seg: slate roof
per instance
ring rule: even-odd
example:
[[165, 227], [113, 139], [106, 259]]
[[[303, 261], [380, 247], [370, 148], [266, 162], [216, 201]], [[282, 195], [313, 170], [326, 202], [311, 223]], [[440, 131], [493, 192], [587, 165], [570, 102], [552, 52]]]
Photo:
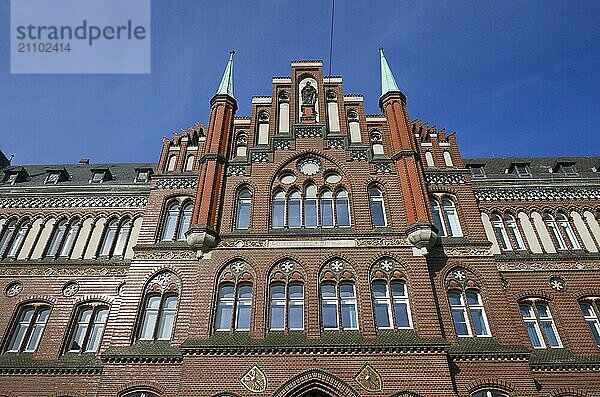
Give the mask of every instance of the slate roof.
[[[5, 173], [12, 170], [17, 171], [22, 168], [27, 172], [29, 176], [26, 181], [18, 182], [13, 185], [6, 183], [0, 182], [0, 189], [7, 187], [13, 188], [20, 187], [40, 187], [44, 186], [61, 187], [82, 186], [99, 185], [97, 186], [126, 185], [134, 184], [143, 186], [149, 183], [137, 183], [134, 181], [137, 175], [136, 169], [151, 169], [155, 171], [156, 163], [119, 163], [89, 164], [79, 163], [77, 164], [39, 165], [18, 165], [5, 167], [0, 169], [0, 181], [4, 180]], [[68, 173], [70, 179], [54, 184], [45, 184], [48, 173], [47, 171], [57, 171], [65, 169]], [[110, 171], [112, 178], [100, 184], [89, 184], [95, 169], [106, 169]]]
[[[485, 177], [473, 178], [477, 180], [492, 179], [518, 180], [533, 179], [545, 179], [549, 180], [562, 179], [572, 179], [583, 178], [600, 180], [600, 156], [575, 156], [571, 157], [519, 157], [497, 158], [468, 158], [463, 160], [467, 167], [477, 165], [484, 167]], [[527, 164], [531, 176], [521, 177], [511, 170], [511, 164]], [[564, 174], [556, 166], [561, 163], [573, 163], [576, 171], [576, 175], [569, 176]]]

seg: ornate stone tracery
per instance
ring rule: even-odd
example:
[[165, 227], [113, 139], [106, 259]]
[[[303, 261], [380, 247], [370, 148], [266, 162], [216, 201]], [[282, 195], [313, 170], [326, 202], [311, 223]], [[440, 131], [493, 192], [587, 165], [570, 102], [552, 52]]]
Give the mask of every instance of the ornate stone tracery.
[[179, 293], [181, 289], [181, 284], [179, 278], [172, 271], [167, 270], [162, 272], [161, 272], [152, 278], [148, 283], [146, 289], [146, 293]]
[[336, 258], [327, 262], [323, 267], [320, 273], [320, 281], [330, 281], [351, 280], [355, 280], [355, 273], [351, 266], [347, 262], [340, 258]]

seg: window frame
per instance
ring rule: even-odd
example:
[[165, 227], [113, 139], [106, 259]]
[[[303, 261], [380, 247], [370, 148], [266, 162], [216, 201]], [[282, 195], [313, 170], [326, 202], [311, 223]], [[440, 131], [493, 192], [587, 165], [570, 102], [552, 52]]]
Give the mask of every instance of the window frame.
[[[540, 299], [527, 299], [519, 302], [519, 307], [522, 319], [525, 326], [525, 330], [528, 335], [531, 344], [534, 349], [554, 349], [563, 348], [564, 346], [558, 332], [554, 318], [550, 309], [548, 301]], [[548, 322], [553, 332], [558, 345], [554, 346], [551, 346], [546, 330], [542, 326], [544, 322]], [[535, 331], [537, 339], [540, 341], [540, 346], [535, 346], [532, 339], [526, 324], [533, 324], [533, 330]], [[538, 309], [538, 306], [545, 306], [549, 316], [540, 316]], [[533, 315], [526, 318], [523, 313], [523, 308], [527, 306], [528, 313]]]
[[[74, 353], [78, 354], [89, 353], [97, 353], [100, 348], [110, 313], [110, 307], [106, 302], [94, 301], [92, 302], [86, 302], [76, 305], [69, 327], [69, 330], [64, 348], [64, 353]], [[83, 315], [85, 309], [92, 310], [92, 314], [87, 322], [87, 326], [81, 345], [80, 349], [73, 349], [72, 346], [77, 335], [78, 326], [82, 321], [78, 319]], [[102, 324], [102, 330], [100, 334], [96, 349], [88, 350], [90, 339], [94, 331], [94, 326], [98, 324]], [[102, 323], [97, 321], [97, 317], [103, 309], [107, 311], [105, 321]]]
[[[413, 329], [412, 315], [408, 290], [408, 286], [405, 280], [392, 278], [391, 280], [379, 279], [375, 279], [371, 281], [371, 292], [375, 325], [378, 330], [403, 329]], [[380, 326], [378, 323], [377, 312], [376, 308], [378, 304], [384, 304], [387, 306], [387, 310], [389, 322], [389, 326]], [[400, 305], [405, 303], [408, 322], [408, 326], [400, 326], [396, 313], [396, 305]], [[385, 296], [376, 298], [374, 286], [376, 284], [381, 284], [385, 286]], [[395, 296], [393, 290], [392, 285], [397, 283], [402, 284], [404, 291], [404, 296]]]
[[[239, 188], [236, 194], [236, 199], [234, 225], [235, 230], [248, 230], [251, 228], [252, 210], [252, 191], [246, 186], [242, 186], [244, 187]], [[245, 227], [242, 227], [241, 222], [240, 214], [242, 214], [242, 207], [247, 208], [247, 219], [245, 219], [247, 224]]]
[[[354, 281], [348, 280], [342, 280], [338, 281], [330, 280], [320, 282], [319, 289], [321, 320], [321, 326], [324, 331], [337, 330], [351, 331], [360, 329], [358, 310], [358, 299], [356, 285]], [[325, 302], [336, 307], [336, 327], [326, 327], [323, 315], [324, 313], [323, 307]], [[356, 327], [349, 326], [345, 328], [344, 321], [343, 306], [350, 306], [354, 307], [354, 320], [356, 323]], [[333, 286], [335, 292], [335, 296], [323, 296], [323, 285], [329, 285]], [[350, 285], [352, 288], [352, 296], [346, 297], [342, 296], [342, 285]]]
[[[144, 296], [141, 308], [141, 314], [139, 317], [139, 322], [136, 341], [168, 341], [172, 340], [176, 325], [178, 311], [179, 309], [179, 303], [180, 293], [173, 291], [165, 291], [163, 292], [147, 292]], [[169, 338], [159, 338], [159, 334], [161, 327], [163, 324], [163, 316], [165, 309], [165, 304], [168, 298], [175, 296], [177, 299], [173, 323], [169, 333]], [[151, 337], [142, 337], [145, 328], [144, 326], [145, 320], [149, 310], [148, 305], [152, 297], [159, 297], [159, 307], [152, 311], [156, 311], [156, 316], [153, 324]]]
[[[254, 293], [254, 283], [250, 281], [246, 280], [235, 282], [230, 280], [228, 281], [223, 281], [218, 284], [216, 291], [216, 302], [214, 319], [213, 324], [213, 330], [216, 332], [247, 332], [251, 330], [252, 326], [255, 294]], [[219, 312], [221, 304], [224, 300], [231, 308], [231, 316], [228, 328], [218, 328], [217, 321], [220, 317]], [[244, 306], [248, 306], [249, 310], [249, 328], [238, 328], [238, 322], [240, 301], [244, 302]], [[233, 293], [232, 297], [224, 298], [219, 297], [222, 286], [233, 285]], [[250, 286], [251, 296], [250, 298], [240, 298], [239, 294], [240, 286]]]
[[[268, 327], [268, 331], [304, 331], [305, 327], [304, 315], [305, 301], [304, 303], [305, 295], [304, 281], [296, 280], [286, 282], [282, 280], [275, 280], [269, 284], [269, 293], [268, 297], [269, 303], [268, 317], [269, 315]], [[290, 327], [290, 312], [292, 306], [300, 306], [302, 309], [302, 327]], [[283, 307], [283, 327], [273, 327], [273, 306], [274, 302]], [[290, 288], [293, 286], [300, 286], [302, 290], [302, 298], [291, 298]], [[283, 297], [279, 298], [273, 298], [273, 290], [274, 286], [283, 286]]]
[[[10, 331], [7, 336], [3, 351], [9, 353], [35, 353], [39, 347], [45, 331], [53, 306], [46, 302], [40, 301], [30, 301], [18, 305], [14, 313], [9, 327]], [[17, 332], [25, 322], [24, 315], [28, 310], [34, 310], [30, 318], [26, 323], [24, 332], [16, 348], [13, 347], [17, 340], [18, 336]], [[34, 337], [34, 327], [40, 325], [42, 329], [37, 335], [37, 340], [34, 342], [35, 346], [33, 349], [27, 349]], [[41, 312], [48, 311], [43, 323], [38, 321]]]
[[[82, 228], [82, 223], [83, 223], [79, 217], [76, 216], [71, 219], [63, 218], [59, 218], [53, 226], [53, 229], [47, 242], [44, 251], [44, 258], [69, 258], [72, 254]], [[60, 229], [64, 226], [62, 231]]]
[[[371, 224], [373, 228], [388, 227], [388, 223], [386, 211], [385, 198], [384, 192], [382, 188], [376, 185], [372, 185], [374, 186], [369, 187], [368, 192], [370, 208], [371, 218]], [[374, 204], [379, 203], [381, 207], [382, 216], [383, 224], [376, 224], [374, 214], [375, 209]], [[378, 195], [373, 195], [372, 192], [376, 190], [378, 193]]]
[[[596, 346], [600, 347], [600, 297], [587, 297], [578, 300], [582, 314], [584, 320], [587, 324], [593, 339], [596, 344]], [[591, 315], [586, 315], [582, 305], [588, 305], [590, 308]]]
[[[166, 201], [163, 210], [161, 221], [161, 225], [158, 231], [158, 236], [157, 241], [168, 242], [186, 241], [185, 234], [193, 222], [194, 201], [189, 197], [183, 196], [181, 197], [172, 198]], [[185, 217], [189, 214], [189, 225], [187, 230], [183, 231]], [[167, 225], [171, 222], [174, 218], [173, 233], [168, 233]], [[177, 211], [171, 209], [177, 206]], [[186, 211], [187, 207], [191, 210]]]
[[434, 224], [438, 230], [438, 235], [441, 237], [463, 237], [464, 234], [458, 209], [456, 205], [456, 200], [452, 197], [446, 194], [429, 195], [429, 202]]
[[[492, 337], [492, 334], [480, 289], [474, 288], [467, 288], [463, 289], [457, 288], [452, 288], [447, 291], [448, 304], [450, 309], [451, 318], [453, 323], [455, 333], [458, 338], [488, 338]], [[485, 334], [478, 335], [475, 328], [475, 322], [473, 314], [474, 310], [479, 310], [481, 312], [486, 332]], [[453, 313], [454, 312], [459, 310], [462, 312], [468, 334], [459, 334]], [[470, 304], [467, 294], [470, 293], [475, 293], [477, 298], [478, 304]], [[452, 304], [452, 300], [450, 298], [450, 294], [457, 294], [460, 299], [460, 304]]]

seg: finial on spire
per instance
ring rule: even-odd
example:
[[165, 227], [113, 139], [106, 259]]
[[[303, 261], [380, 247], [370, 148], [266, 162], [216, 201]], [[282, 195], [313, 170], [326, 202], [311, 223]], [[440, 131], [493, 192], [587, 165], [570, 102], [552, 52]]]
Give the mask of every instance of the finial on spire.
[[228, 62], [225, 69], [221, 82], [217, 91], [216, 95], [227, 95], [235, 99], [234, 94], [233, 69], [233, 56], [235, 53], [235, 51], [231, 50]]
[[394, 77], [388, 64], [383, 51], [383, 47], [380, 47], [379, 50], [380, 54], [381, 68], [381, 97], [387, 93], [392, 91], [396, 92], [400, 92], [400, 91]]

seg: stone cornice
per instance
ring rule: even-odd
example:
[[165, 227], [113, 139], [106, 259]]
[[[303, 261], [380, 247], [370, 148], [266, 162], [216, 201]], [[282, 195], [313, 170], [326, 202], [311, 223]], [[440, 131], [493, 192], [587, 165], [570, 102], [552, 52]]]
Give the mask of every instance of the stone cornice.
[[148, 202], [148, 194], [130, 194], [103, 194], [98, 191], [92, 194], [70, 195], [60, 194], [50, 194], [26, 195], [22, 194], [8, 195], [0, 197], [0, 208], [23, 208], [48, 209], [71, 208], [138, 208], [145, 207]]
[[532, 186], [520, 187], [514, 186], [508, 187], [494, 186], [478, 187], [474, 186], [474, 192], [477, 199], [484, 202], [497, 201], [531, 201], [535, 202], [550, 201], [568, 201], [591, 200], [600, 200], [600, 187], [596, 186], [580, 187], [582, 186]]
[[289, 354], [399, 354], [439, 354], [444, 353], [447, 347], [446, 345], [414, 346], [388, 346], [384, 345], [378, 346], [374, 345], [364, 346], [357, 345], [353, 346], [197, 346], [179, 346], [184, 355], [266, 355]]

